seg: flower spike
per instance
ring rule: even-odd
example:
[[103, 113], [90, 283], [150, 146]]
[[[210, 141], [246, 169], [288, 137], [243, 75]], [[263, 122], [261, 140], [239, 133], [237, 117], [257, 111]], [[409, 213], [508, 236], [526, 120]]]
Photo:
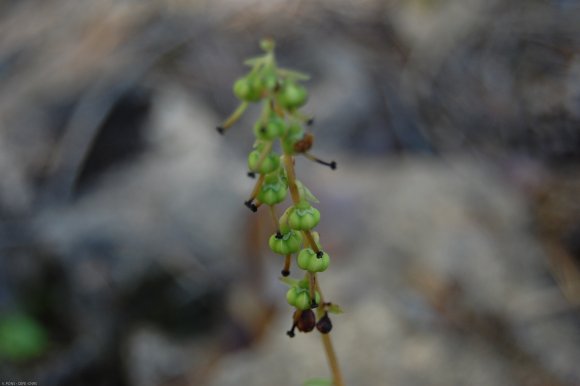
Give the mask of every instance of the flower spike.
[[[317, 330], [321, 334], [335, 386], [345, 386], [329, 335], [332, 325], [328, 313], [341, 313], [338, 305], [325, 301], [322, 295], [318, 276], [330, 267], [330, 255], [322, 249], [319, 234], [315, 230], [320, 221], [320, 211], [311, 205], [319, 201], [303, 183], [296, 178], [295, 165], [295, 156], [302, 155], [307, 159], [335, 170], [338, 164], [334, 161], [324, 161], [309, 152], [314, 144], [314, 134], [305, 131], [305, 127], [313, 125], [313, 116], [303, 114], [300, 110], [308, 101], [309, 94], [303, 82], [309, 79], [308, 75], [295, 71], [278, 67], [274, 56], [275, 42], [271, 39], [263, 39], [259, 44], [265, 54], [249, 59], [244, 63], [252, 68], [248, 73], [235, 81], [232, 92], [240, 101], [240, 105], [216, 130], [223, 135], [245, 112], [251, 103], [261, 103], [261, 113], [252, 130], [256, 140], [254, 146], [247, 159], [247, 176], [256, 180], [250, 195], [243, 204], [255, 213], [262, 204], [268, 206], [273, 226], [273, 232], [267, 242], [272, 252], [283, 257], [282, 281], [290, 287], [286, 293], [286, 301], [294, 309], [291, 328], [285, 333], [290, 337], [294, 337], [297, 331], [307, 333]], [[296, 265], [303, 273], [303, 279], [289, 278], [293, 255], [296, 259]], [[275, 207], [284, 203], [289, 197], [292, 202], [279, 218]]]

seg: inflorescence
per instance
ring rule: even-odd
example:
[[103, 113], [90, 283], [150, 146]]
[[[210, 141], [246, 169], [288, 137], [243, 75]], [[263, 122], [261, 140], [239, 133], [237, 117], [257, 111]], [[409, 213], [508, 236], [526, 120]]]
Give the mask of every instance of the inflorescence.
[[[229, 118], [216, 130], [223, 135], [243, 114], [251, 103], [262, 103], [262, 113], [252, 129], [256, 139], [248, 158], [249, 177], [257, 179], [249, 198], [243, 204], [255, 213], [261, 207], [267, 205], [276, 230], [269, 239], [269, 247], [275, 253], [284, 257], [282, 281], [290, 286], [286, 296], [287, 302], [295, 308], [291, 329], [287, 333], [291, 338], [295, 335], [294, 331], [309, 332], [315, 328], [323, 334], [329, 333], [333, 326], [327, 313], [340, 313], [340, 308], [336, 305], [323, 301], [316, 275], [328, 269], [331, 257], [323, 249], [318, 232], [314, 231], [320, 220], [320, 212], [311, 204], [319, 202], [305, 185], [295, 178], [294, 157], [300, 155], [314, 162], [336, 169], [336, 162], [326, 162], [314, 156], [309, 152], [313, 145], [314, 137], [305, 127], [313, 125], [313, 118], [302, 114], [299, 110], [307, 102], [308, 92], [300, 82], [310, 79], [306, 74], [277, 67], [274, 54], [274, 41], [265, 38], [260, 44], [265, 53], [261, 56], [250, 59], [244, 62], [252, 68], [246, 75], [235, 82], [232, 90], [241, 103]], [[303, 280], [289, 278], [293, 255], [296, 255], [296, 265], [305, 272]], [[289, 191], [293, 203], [278, 218], [275, 206], [286, 200]], [[282, 150], [282, 156], [275, 151], [276, 145]], [[317, 316], [312, 310], [317, 308]]]

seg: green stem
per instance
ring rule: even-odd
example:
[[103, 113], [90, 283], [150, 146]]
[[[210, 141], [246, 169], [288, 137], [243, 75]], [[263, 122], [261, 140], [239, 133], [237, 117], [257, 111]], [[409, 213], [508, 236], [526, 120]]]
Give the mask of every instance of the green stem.
[[303, 233], [308, 242], [308, 243], [313, 251], [317, 254], [321, 251], [320, 250], [317, 245], [310, 231], [306, 230], [308, 231], [303, 231]]
[[218, 130], [221, 129], [220, 132], [224, 132], [234, 124], [243, 114], [249, 105], [249, 102], [245, 101], [239, 105], [236, 109], [226, 120]]
[[262, 173], [256, 182], [256, 183], [252, 191], [249, 201], [253, 201], [256, 197], [258, 194], [262, 184], [263, 184], [265, 178], [263, 174]]
[[277, 217], [275, 209], [275, 205], [269, 205], [269, 211], [275, 228], [277, 236], [280, 235], [280, 231]]

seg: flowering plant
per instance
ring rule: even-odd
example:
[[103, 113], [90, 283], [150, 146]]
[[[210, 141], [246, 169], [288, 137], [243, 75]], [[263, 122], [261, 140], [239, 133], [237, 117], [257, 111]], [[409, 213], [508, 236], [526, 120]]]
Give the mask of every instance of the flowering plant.
[[[241, 103], [233, 113], [217, 130], [223, 134], [241, 117], [251, 103], [261, 103], [262, 110], [258, 120], [252, 128], [256, 139], [253, 148], [248, 157], [249, 176], [257, 179], [249, 198], [244, 204], [255, 213], [260, 207], [267, 207], [273, 220], [274, 232], [269, 240], [270, 250], [284, 258], [281, 280], [289, 287], [286, 296], [287, 303], [295, 309], [292, 316], [292, 325], [287, 335], [294, 338], [296, 330], [306, 333], [316, 330], [322, 334], [322, 339], [333, 377], [332, 381], [312, 380], [306, 383], [312, 385], [333, 384], [337, 386], [344, 385], [330, 336], [332, 324], [328, 313], [341, 313], [339, 305], [324, 301], [317, 274], [328, 270], [331, 260], [329, 254], [323, 249], [318, 232], [314, 231], [320, 220], [322, 214], [312, 205], [318, 203], [317, 199], [304, 184], [297, 179], [294, 166], [294, 157], [301, 156], [336, 170], [336, 162], [326, 162], [310, 154], [314, 139], [313, 135], [306, 131], [306, 127], [313, 124], [313, 119], [301, 113], [300, 109], [308, 101], [308, 90], [300, 83], [309, 79], [304, 73], [278, 67], [274, 53], [275, 43], [270, 39], [263, 39], [260, 45], [265, 54], [245, 61], [252, 70], [235, 82], [232, 90]], [[292, 258], [296, 254], [296, 265], [304, 273], [301, 279], [290, 278]], [[292, 204], [278, 218], [276, 205], [283, 204], [289, 192]], [[276, 144], [281, 151], [281, 155], [277, 153]]]

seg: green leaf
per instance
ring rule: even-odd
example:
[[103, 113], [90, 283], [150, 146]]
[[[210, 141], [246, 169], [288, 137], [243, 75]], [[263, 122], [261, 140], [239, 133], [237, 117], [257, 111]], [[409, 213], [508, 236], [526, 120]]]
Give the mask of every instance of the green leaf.
[[319, 201], [311, 192], [301, 181], [297, 180], [296, 179], [296, 184], [299, 191], [299, 194], [301, 198], [311, 203], [319, 203]]
[[341, 307], [337, 304], [331, 303], [331, 304], [326, 307], [328, 308], [326, 308], [329, 313], [336, 314], [340, 314], [344, 312]]
[[302, 385], [305, 386], [332, 386], [333, 384], [332, 380], [327, 379], [315, 378], [313, 379], [308, 380]]
[[292, 79], [304, 81], [310, 80], [310, 76], [304, 73], [292, 70], [284, 69], [279, 67], [278, 71], [279, 75]]
[[260, 57], [255, 57], [247, 59], [243, 62], [244, 64], [244, 65], [248, 66], [253, 67], [258, 64], [262, 64], [265, 60], [265, 57], [263, 56], [258, 56]]
[[304, 187], [305, 199], [312, 203], [319, 203], [319, 201], [316, 196], [313, 195], [307, 187]]

